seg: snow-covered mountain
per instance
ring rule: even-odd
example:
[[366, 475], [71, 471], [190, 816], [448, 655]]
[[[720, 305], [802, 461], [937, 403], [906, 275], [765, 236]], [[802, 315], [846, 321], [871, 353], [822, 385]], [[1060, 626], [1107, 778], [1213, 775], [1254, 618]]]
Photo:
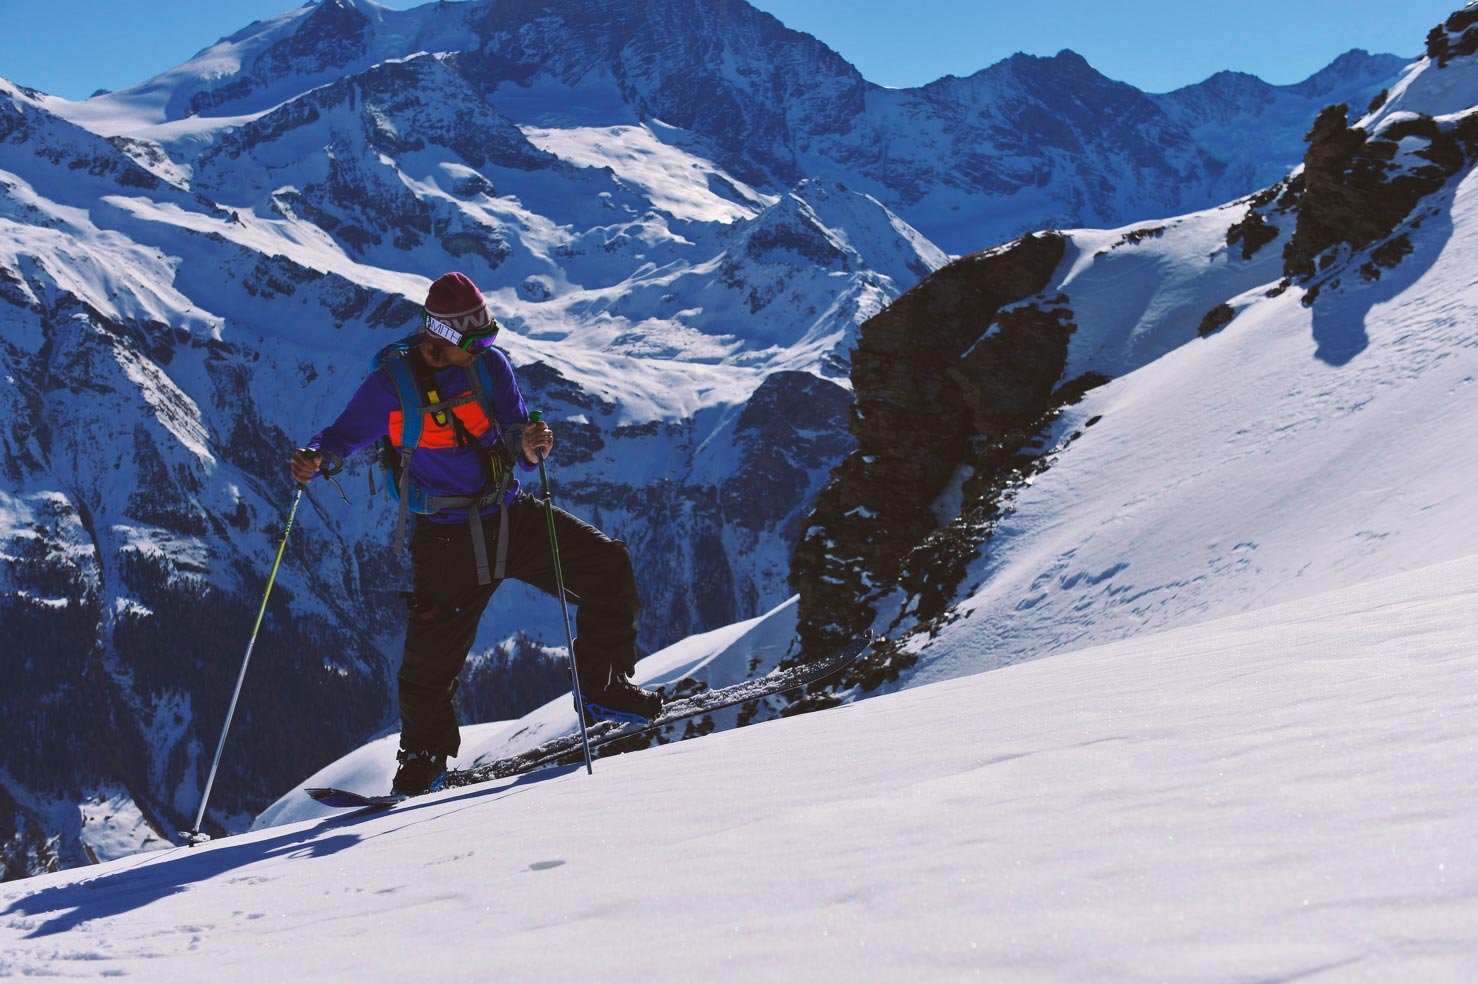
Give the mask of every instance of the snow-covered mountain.
[[1395, 79], [1406, 59], [1352, 50], [1303, 83], [1276, 87], [1244, 74], [1225, 72], [1172, 93], [1150, 94], [1104, 77], [1071, 50], [1050, 58], [1016, 55], [964, 79], [949, 76], [919, 88], [895, 89], [875, 85], [825, 45], [741, 1], [651, 0], [616, 5], [600, 0], [475, 0], [392, 11], [369, 0], [325, 0], [243, 29], [154, 80], [80, 103], [53, 100], [54, 109], [108, 134], [160, 140], [177, 151], [204, 140], [221, 123], [250, 118], [312, 89], [419, 52], [454, 52], [455, 71], [518, 124], [564, 130], [653, 124], [658, 141], [692, 151], [722, 167], [721, 190], [733, 180], [777, 193], [808, 177], [835, 180], [872, 195], [946, 250], [960, 253], [1040, 228], [1111, 224], [1211, 206], [1279, 179], [1302, 156], [1298, 137], [1319, 108], [1343, 101], [1360, 108]]
[[[492, 297], [526, 392], [558, 425], [557, 500], [631, 543], [647, 604], [642, 643], [651, 649], [784, 603], [792, 549], [828, 471], [850, 451], [851, 357], [861, 325], [959, 250], [1048, 225], [1170, 213], [1242, 194], [1296, 161], [1295, 142], [1323, 103], [1345, 97], [1363, 106], [1404, 60], [1353, 53], [1300, 87], [1206, 86], [1151, 97], [1100, 77], [1074, 56], [1010, 60], [974, 76], [908, 91], [877, 88], [824, 46], [742, 3], [438, 3], [400, 13], [360, 0], [326, 0], [250, 26], [144, 85], [73, 104], [0, 82], [0, 356], [5, 372], [4, 487], [0, 489], [0, 660], [16, 686], [0, 717], [0, 818], [8, 876], [123, 852], [192, 815], [288, 497], [281, 456], [329, 419], [361, 379], [374, 350], [407, 330], [430, 278], [453, 267], [470, 273]], [[343, 480], [351, 504], [317, 486], [293, 536], [213, 800], [211, 823], [236, 830], [304, 773], [389, 727], [402, 563], [388, 551], [387, 506], [367, 496], [368, 461], [353, 461]], [[498, 706], [474, 681], [492, 676], [520, 628], [547, 642], [563, 638], [547, 600], [505, 587], [478, 643], [469, 703]]]
[[[494, 293], [529, 399], [556, 420], [562, 445], [556, 473], [560, 502], [627, 538], [643, 563], [649, 647], [778, 602], [798, 519], [831, 463], [845, 453], [846, 388], [834, 380], [855, 327], [903, 289], [891, 274], [915, 278], [946, 258], [874, 201], [831, 185], [805, 186], [751, 206], [749, 222], [687, 220], [683, 237], [605, 170], [570, 165], [509, 134], [539, 172], [517, 199], [490, 196], [508, 162], [427, 166], [461, 183], [419, 197], [352, 162], [319, 181], [288, 175], [252, 209], [222, 190], [224, 205], [147, 170], [117, 146], [53, 115], [31, 94], [6, 85], [5, 196], [1, 336], [8, 378], [4, 552], [19, 561], [6, 572], [4, 634], [27, 700], [7, 705], [8, 733], [40, 735], [41, 753], [12, 742], [4, 759], [17, 816], [49, 817], [51, 797], [109, 778], [103, 799], [125, 790], [153, 816], [186, 816], [199, 789], [210, 728], [218, 726], [287, 497], [280, 455], [328, 421], [356, 387], [377, 347], [404, 334], [435, 270], [458, 266], [489, 279], [499, 243], [516, 242], [517, 280]], [[265, 802], [312, 762], [381, 727], [398, 619], [387, 602], [403, 575], [387, 547], [386, 506], [366, 496], [367, 462], [356, 462], [345, 477], [351, 508], [325, 490], [300, 526], [262, 646], [226, 777], [223, 818], [243, 816], [231, 803]], [[73, 724], [99, 705], [117, 708], [117, 734], [100, 734], [107, 758]], [[487, 649], [540, 620], [508, 615], [487, 629]], [[55, 822], [34, 820], [23, 857], [45, 858]], [[381, 159], [343, 136], [347, 162]], [[447, 206], [445, 225], [433, 209], [463, 192], [477, 201]], [[83, 842], [68, 838], [64, 861], [83, 861]], [[505, 591], [505, 613], [537, 603]], [[532, 609], [552, 631], [559, 615], [545, 604]], [[224, 185], [246, 195], [250, 170]], [[853, 222], [851, 230], [823, 227], [822, 216]], [[198, 173], [208, 188], [214, 161], [203, 157]], [[476, 242], [485, 254], [458, 253], [461, 242]], [[399, 248], [408, 270], [385, 266]]]

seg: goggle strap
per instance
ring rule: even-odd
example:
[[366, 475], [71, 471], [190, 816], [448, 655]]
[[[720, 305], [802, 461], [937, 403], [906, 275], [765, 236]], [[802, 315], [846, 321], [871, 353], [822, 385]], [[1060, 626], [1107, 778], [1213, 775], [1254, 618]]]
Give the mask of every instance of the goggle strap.
[[455, 345], [460, 345], [463, 339], [463, 334], [445, 323], [434, 317], [427, 315], [425, 321], [426, 328], [433, 334], [450, 342]]
[[461, 332], [427, 312], [423, 312], [424, 325], [432, 334], [449, 342], [466, 351], [480, 351], [491, 346], [497, 333], [498, 325], [497, 320], [492, 321], [487, 332]]

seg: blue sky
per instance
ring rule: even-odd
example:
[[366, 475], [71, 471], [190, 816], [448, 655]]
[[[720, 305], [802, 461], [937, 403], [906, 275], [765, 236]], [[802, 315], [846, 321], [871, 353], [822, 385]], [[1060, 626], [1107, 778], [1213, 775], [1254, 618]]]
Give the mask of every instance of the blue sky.
[[[1281, 85], [1305, 78], [1351, 47], [1416, 56], [1429, 29], [1462, 5], [1462, 0], [1343, 0], [1339, 4], [1291, 0], [938, 0], [750, 0], [791, 27], [816, 35], [877, 83], [896, 86], [920, 85], [946, 74], [968, 75], [1017, 51], [1049, 56], [1066, 47], [1079, 52], [1102, 73], [1150, 91], [1164, 91], [1200, 80], [1221, 69], [1240, 69]], [[252, 22], [293, 8], [292, 2], [265, 0], [0, 0], [0, 77], [70, 98], [82, 98], [99, 88], [123, 88], [180, 63], [200, 49]], [[401, 9], [419, 5], [419, 0], [392, 0], [384, 5]]]

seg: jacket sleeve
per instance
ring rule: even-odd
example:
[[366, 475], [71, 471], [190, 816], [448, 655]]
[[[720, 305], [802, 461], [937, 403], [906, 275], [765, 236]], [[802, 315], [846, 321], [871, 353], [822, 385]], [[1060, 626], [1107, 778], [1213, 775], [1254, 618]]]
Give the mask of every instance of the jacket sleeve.
[[399, 400], [383, 369], [373, 373], [364, 381], [336, 420], [313, 437], [305, 446], [345, 458], [388, 433], [390, 413], [399, 409]]

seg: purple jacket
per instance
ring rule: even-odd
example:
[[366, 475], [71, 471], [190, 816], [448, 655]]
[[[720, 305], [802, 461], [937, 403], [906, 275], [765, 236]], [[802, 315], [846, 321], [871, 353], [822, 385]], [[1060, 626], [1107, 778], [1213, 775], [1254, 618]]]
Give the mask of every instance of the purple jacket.
[[[382, 367], [371, 374], [361, 385], [337, 419], [312, 438], [306, 446], [344, 458], [390, 433], [392, 415], [400, 415], [402, 405], [388, 371]], [[487, 483], [483, 451], [472, 447], [427, 447], [424, 442], [413, 455], [410, 481], [434, 496], [466, 496], [478, 493]], [[528, 412], [505, 353], [492, 348], [479, 357], [488, 360], [494, 385], [487, 395], [493, 412], [493, 426], [477, 438], [480, 444], [493, 448], [508, 429], [528, 421]], [[442, 398], [447, 399], [470, 392], [465, 370], [457, 366], [436, 370], [434, 378]], [[447, 510], [435, 512], [427, 518], [439, 523], [466, 522], [466, 509]], [[515, 477], [511, 483], [506, 503], [511, 503], [521, 487]], [[515, 452], [515, 457], [525, 472], [537, 469]], [[495, 514], [497, 505], [484, 508], [483, 515]]]

